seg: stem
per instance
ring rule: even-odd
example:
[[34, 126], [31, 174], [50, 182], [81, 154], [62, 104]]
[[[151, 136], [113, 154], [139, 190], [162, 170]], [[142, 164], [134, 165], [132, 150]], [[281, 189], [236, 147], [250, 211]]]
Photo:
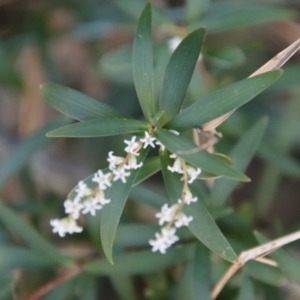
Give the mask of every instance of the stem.
[[57, 286], [70, 279], [78, 275], [82, 270], [83, 269], [79, 266], [76, 266], [71, 269], [67, 270], [64, 274], [59, 275], [52, 280], [47, 283], [41, 287], [27, 298], [26, 300], [37, 300], [52, 290]]

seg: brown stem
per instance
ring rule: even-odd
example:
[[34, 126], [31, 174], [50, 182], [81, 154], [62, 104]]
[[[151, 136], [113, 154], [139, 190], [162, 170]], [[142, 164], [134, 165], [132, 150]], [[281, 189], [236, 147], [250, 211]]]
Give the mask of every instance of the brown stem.
[[76, 266], [68, 270], [63, 274], [59, 275], [52, 280], [47, 283], [41, 287], [28, 297], [26, 300], [37, 300], [49, 292], [57, 286], [73, 277], [77, 276], [82, 270], [83, 269], [79, 266]]

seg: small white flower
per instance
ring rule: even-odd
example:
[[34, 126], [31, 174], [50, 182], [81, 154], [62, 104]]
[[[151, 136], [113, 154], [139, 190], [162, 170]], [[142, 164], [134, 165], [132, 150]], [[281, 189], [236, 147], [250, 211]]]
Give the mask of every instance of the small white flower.
[[187, 216], [183, 213], [179, 213], [174, 224], [175, 224], [176, 227], [179, 228], [183, 226], [188, 226], [191, 221], [193, 220], [193, 216], [189, 216], [189, 217]]
[[110, 170], [114, 170], [117, 166], [124, 162], [125, 158], [123, 157], [115, 156], [113, 155], [113, 151], [110, 151], [108, 154], [109, 158], [107, 160], [109, 163], [109, 168]]
[[65, 228], [65, 226], [64, 226], [62, 221], [58, 219], [54, 219], [50, 220], [50, 225], [54, 228], [52, 229], [53, 233], [59, 233], [57, 234], [61, 237], [64, 237], [66, 233]]
[[79, 226], [78, 225], [74, 219], [72, 218], [66, 218], [61, 221], [63, 221], [65, 225], [64, 224], [67, 233], [71, 234], [75, 233], [79, 233], [82, 232], [83, 228]]
[[175, 216], [175, 213], [178, 205], [173, 205], [170, 207], [168, 207], [168, 204], [164, 204], [162, 207], [160, 212], [155, 215], [159, 220], [159, 225], [163, 225], [165, 222], [169, 222], [172, 221]]
[[98, 185], [100, 190], [105, 190], [106, 188], [111, 186], [110, 180], [111, 174], [111, 173], [104, 174], [101, 170], [98, 170], [94, 175], [92, 179], [92, 181], [96, 182]]
[[152, 146], [150, 147], [155, 148], [155, 144], [154, 143], [156, 140], [157, 139], [153, 137], [147, 132], [145, 132], [145, 137], [139, 140], [143, 143], [144, 143], [143, 147], [144, 149], [148, 147], [148, 146]]
[[64, 203], [65, 211], [66, 214], [71, 214], [74, 219], [78, 219], [80, 215], [80, 212], [83, 207], [84, 206], [80, 203], [76, 201], [76, 203], [74, 200], [74, 202], [70, 200], [66, 200]]
[[167, 228], [162, 228], [162, 237], [164, 238], [165, 242], [169, 248], [169, 246], [170, 246], [179, 240], [179, 237], [175, 235], [176, 230], [177, 229], [173, 227], [169, 229]]
[[131, 140], [130, 141], [126, 140], [124, 140], [124, 143], [128, 145], [127, 146], [124, 150], [128, 153], [130, 153], [134, 155], [139, 155], [138, 150], [140, 149], [140, 145], [139, 143], [134, 140], [136, 140], [136, 136], [133, 136]]
[[125, 165], [124, 166], [125, 169], [136, 169], [140, 168], [143, 164], [143, 162], [140, 162], [138, 165], [137, 162], [136, 156], [132, 155], [131, 155], [128, 160], [127, 164]]
[[188, 166], [186, 167], [187, 173], [190, 179], [189, 178], [188, 182], [190, 185], [196, 178], [197, 180], [198, 175], [201, 173], [201, 169], [199, 168], [196, 169], [190, 166]]
[[105, 197], [105, 193], [101, 190], [98, 190], [98, 191], [95, 197], [97, 200], [97, 202], [103, 206], [110, 203], [111, 200], [110, 199], [106, 199]]
[[169, 171], [178, 173], [183, 174], [184, 172], [182, 168], [182, 159], [179, 157], [177, 157], [174, 162], [173, 167], [169, 166], [167, 167]]
[[197, 197], [193, 197], [193, 196], [189, 189], [187, 189], [184, 196], [184, 203], [188, 205], [193, 202], [199, 201], [198, 200], [198, 198]]
[[172, 155], [171, 153], [169, 157], [173, 159], [176, 159], [178, 157], [174, 152]]
[[126, 177], [130, 176], [131, 173], [130, 172], [126, 172], [125, 168], [118, 168], [120, 169], [113, 170], [114, 178], [113, 180], [116, 181], [120, 178], [123, 183], [126, 183]]
[[77, 225], [76, 221], [72, 218], [68, 217], [60, 220], [58, 219], [54, 219], [50, 221], [50, 225], [54, 228], [51, 230], [55, 233], [58, 233], [60, 237], [64, 237], [66, 233], [70, 233], [69, 234], [82, 232], [83, 228]]
[[174, 52], [175, 50], [181, 42], [183, 40], [180, 37], [176, 36], [172, 38], [167, 41], [168, 46], [171, 52]]
[[155, 233], [156, 240], [149, 240], [149, 243], [152, 247], [152, 252], [160, 251], [163, 254], [165, 254], [168, 247], [165, 241], [165, 238], [159, 233]]
[[84, 203], [84, 208], [82, 212], [84, 214], [90, 213], [93, 216], [97, 215], [96, 214], [96, 210], [100, 210], [102, 209], [102, 205], [100, 205], [97, 198], [93, 198], [86, 200]]
[[162, 151], [166, 150], [165, 149], [165, 146], [160, 142], [157, 140], [156, 139], [156, 143], [155, 141], [156, 145], [160, 146]]
[[91, 189], [88, 188], [86, 184], [82, 181], [81, 180], [78, 184], [76, 189], [75, 190], [75, 191], [77, 194], [76, 198], [74, 200], [75, 202], [79, 202], [81, 198], [89, 195], [92, 193]]

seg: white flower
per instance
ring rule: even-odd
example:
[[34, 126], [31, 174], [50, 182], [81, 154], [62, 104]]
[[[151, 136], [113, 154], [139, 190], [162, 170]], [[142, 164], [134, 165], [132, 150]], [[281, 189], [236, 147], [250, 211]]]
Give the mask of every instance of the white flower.
[[110, 180], [111, 174], [111, 173], [104, 174], [101, 170], [98, 170], [94, 175], [92, 179], [94, 182], [98, 183], [99, 189], [101, 190], [105, 190], [106, 188], [111, 186]]
[[97, 215], [96, 214], [96, 210], [100, 210], [102, 209], [102, 205], [100, 205], [97, 198], [93, 198], [86, 200], [84, 203], [84, 208], [82, 212], [84, 214], [90, 213], [93, 216]]
[[125, 165], [124, 166], [125, 169], [136, 169], [140, 168], [143, 164], [143, 162], [140, 162], [138, 165], [137, 162], [136, 156], [132, 155], [131, 155], [128, 160], [127, 164]]
[[66, 232], [65, 230], [65, 226], [64, 226], [62, 221], [58, 219], [53, 219], [50, 221], [50, 225], [54, 228], [52, 229], [53, 233], [59, 233], [57, 234], [61, 237], [64, 237]]
[[108, 154], [109, 158], [107, 160], [109, 163], [109, 169], [112, 170], [114, 169], [119, 165], [124, 162], [125, 158], [123, 157], [115, 156], [113, 155], [113, 151], [110, 151]]
[[78, 184], [76, 189], [75, 190], [75, 191], [77, 194], [76, 198], [73, 200], [76, 202], [80, 201], [81, 198], [89, 195], [92, 193], [91, 189], [88, 188], [86, 184], [82, 181], [81, 180]]
[[189, 216], [189, 217], [187, 216], [183, 213], [179, 213], [177, 217], [176, 218], [175, 225], [178, 229], [179, 228], [183, 226], [188, 226], [191, 221], [193, 220], [193, 216]]
[[96, 193], [95, 197], [98, 203], [102, 205], [103, 206], [110, 203], [111, 200], [110, 199], [106, 199], [105, 196], [104, 192], [102, 190], [98, 190], [97, 195]]
[[169, 171], [183, 174], [184, 172], [182, 168], [182, 159], [179, 157], [177, 157], [174, 162], [173, 167], [169, 166], [167, 167]]
[[[193, 202], [195, 202], [199, 199], [197, 197], [193, 197], [193, 196], [189, 189], [187, 189], [184, 196], [184, 203], [188, 205]], [[180, 200], [179, 200], [180, 202], [182, 201]]]
[[68, 217], [60, 220], [58, 219], [54, 219], [50, 221], [50, 225], [54, 228], [51, 230], [55, 233], [58, 233], [60, 237], [64, 237], [66, 233], [67, 233], [71, 234], [76, 232], [77, 233], [82, 232], [83, 228], [77, 225], [76, 221], [72, 218]]
[[138, 155], [140, 154], [136, 152], [139, 150], [140, 146], [139, 142], [134, 141], [136, 140], [136, 136], [133, 136], [131, 140], [130, 141], [126, 140], [124, 140], [124, 143], [128, 145], [124, 150], [128, 153], [130, 153], [134, 155]]
[[190, 185], [196, 178], [197, 180], [198, 175], [201, 173], [201, 169], [199, 168], [196, 169], [190, 166], [188, 166], [186, 167], [187, 173], [190, 179], [189, 178], [188, 182]]
[[166, 150], [165, 149], [165, 146], [160, 142], [157, 140], [156, 139], [156, 143], [155, 141], [156, 145], [160, 146], [162, 151]]
[[80, 215], [80, 212], [83, 207], [84, 206], [80, 203], [76, 201], [76, 203], [74, 200], [74, 202], [70, 200], [66, 200], [64, 203], [65, 211], [66, 214], [71, 214], [74, 219], [78, 219]]
[[167, 228], [162, 228], [162, 237], [164, 238], [165, 242], [169, 248], [169, 246], [170, 246], [179, 240], [179, 237], [175, 235], [176, 230], [177, 229], [173, 227], [169, 229]]
[[145, 137], [139, 140], [143, 143], [144, 143], [143, 147], [144, 149], [148, 147], [149, 146], [153, 147], [154, 148], [155, 148], [155, 144], [154, 143], [156, 140], [157, 139], [153, 137], [147, 132], [145, 132]]
[[178, 156], [174, 153], [172, 153], [172, 155], [171, 153], [169, 157], [173, 159], [176, 159]]
[[160, 251], [163, 254], [165, 254], [168, 247], [165, 241], [165, 238], [159, 233], [155, 233], [156, 240], [149, 240], [149, 243], [152, 247], [152, 252]]
[[160, 212], [155, 215], [159, 220], [159, 225], [163, 225], [165, 222], [169, 222], [172, 221], [175, 215], [176, 210], [178, 205], [173, 205], [170, 207], [168, 207], [168, 204], [164, 204], [162, 207]]
[[125, 169], [126, 168], [118, 168], [120, 169], [113, 170], [114, 178], [113, 180], [116, 181], [120, 178], [123, 183], [126, 183], [126, 177], [130, 176], [131, 173], [130, 172], [126, 172]]
[[176, 36], [172, 38], [167, 41], [168, 46], [171, 52], [174, 52], [175, 50], [181, 42], [183, 40], [180, 37]]

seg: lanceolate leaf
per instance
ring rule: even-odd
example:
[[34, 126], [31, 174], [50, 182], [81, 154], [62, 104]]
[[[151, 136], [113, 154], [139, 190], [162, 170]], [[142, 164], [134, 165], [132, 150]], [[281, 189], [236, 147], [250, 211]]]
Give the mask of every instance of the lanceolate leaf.
[[[246, 168], [250, 162], [258, 147], [260, 143], [266, 128], [268, 119], [263, 118], [256, 124], [244, 135], [233, 149], [229, 155], [233, 161], [235, 166], [239, 171], [244, 172]], [[227, 198], [236, 187], [238, 183], [234, 181], [222, 178], [216, 181], [211, 194], [212, 204], [215, 205], [220, 205], [224, 204]]]
[[20, 218], [17, 214], [4, 204], [2, 200], [0, 200], [0, 220], [8, 229], [13, 231], [16, 234], [23, 240], [24, 240], [29, 247], [36, 252], [42, 257], [46, 258], [50, 261], [55, 264], [66, 265], [72, 263], [72, 260], [60, 254], [58, 250], [35, 230], [33, 227]]
[[113, 266], [105, 259], [101, 259], [90, 262], [84, 265], [83, 269], [87, 272], [93, 274], [101, 275], [122, 274], [134, 275], [152, 273], [169, 267], [180, 262], [184, 262], [192, 259], [195, 246], [194, 244], [190, 244], [179, 247], [173, 247], [168, 249], [167, 253], [163, 255], [160, 253], [153, 253], [152, 251], [148, 250], [143, 251], [126, 253], [117, 255], [115, 259], [115, 265]]
[[80, 121], [84, 121], [93, 119], [104, 118], [114, 118], [121, 117], [119, 118], [129, 117], [124, 114], [109, 106], [102, 102], [96, 100], [82, 93], [67, 87], [56, 84], [47, 83], [42, 85], [41, 86], [41, 91], [45, 98], [48, 103], [54, 108], [64, 114], [70, 117]]
[[[126, 183], [124, 183], [120, 180], [113, 182], [112, 187], [109, 188], [105, 194], [107, 199], [111, 200], [110, 204], [105, 206], [101, 212], [101, 225], [100, 229], [101, 235], [101, 239], [104, 252], [109, 262], [113, 263], [112, 251], [113, 243], [114, 239], [121, 215], [130, 191], [133, 185], [139, 171], [138, 169], [136, 170], [131, 170], [131, 175], [125, 179], [127, 179]], [[142, 150], [137, 158], [138, 162], [144, 161], [145, 157], [147, 154], [148, 150]]]
[[105, 119], [97, 119], [80, 122], [73, 124], [68, 125], [54, 130], [46, 134], [49, 137], [91, 137], [110, 136], [114, 135], [144, 131], [148, 129], [148, 125], [146, 122], [130, 119], [107, 118]]
[[[198, 198], [198, 201], [191, 204], [183, 206], [183, 212], [188, 216], [193, 216], [193, 221], [190, 223], [189, 228], [198, 239], [205, 245], [214, 252], [225, 259], [232, 262], [236, 261], [237, 257], [234, 251], [214, 221], [212, 217], [209, 213], [207, 209], [202, 202], [202, 200]], [[161, 153], [161, 161], [163, 176], [167, 191], [171, 200], [173, 204], [177, 204], [181, 196], [183, 184], [181, 180], [182, 175], [177, 173], [170, 172], [167, 168], [168, 165], [172, 165], [172, 161], [169, 157], [169, 151], [165, 151]]]
[[205, 36], [205, 29], [201, 28], [201, 29], [196, 30], [187, 36], [176, 49], [171, 57], [166, 69], [161, 88], [160, 95], [160, 111], [164, 111], [164, 114], [161, 119], [162, 123], [164, 124], [174, 117], [175, 115], [179, 113], [185, 95], [196, 65]]
[[25, 139], [20, 141], [10, 153], [1, 161], [0, 166], [0, 188], [5, 184], [8, 179], [15, 174], [26, 164], [27, 164], [32, 155], [42, 147], [46, 145], [50, 141], [45, 136], [48, 131], [60, 126], [64, 125], [68, 122], [65, 117], [56, 119], [56, 120], [47, 124], [43, 127], [32, 134]]
[[281, 76], [282, 72], [281, 70], [275, 70], [250, 78], [237, 82], [215, 92], [203, 99], [195, 103], [184, 110], [176, 116], [168, 123], [167, 122], [166, 127], [180, 131], [184, 131], [199, 126], [217, 118], [245, 104], [259, 94]]
[[133, 50], [133, 75], [137, 94], [141, 107], [146, 118], [150, 121], [153, 116], [157, 113], [157, 101], [154, 95], [154, 87], [153, 64], [153, 53], [151, 35], [151, 6], [149, 2], [145, 7], [139, 21], [134, 41]]
[[186, 160], [186, 161], [192, 165], [200, 168], [208, 172], [218, 175], [222, 175], [232, 179], [243, 181], [249, 181], [248, 177], [232, 168], [228, 164], [218, 157], [207, 152], [203, 150], [198, 150], [196, 145], [192, 142], [183, 137], [174, 134], [167, 130], [163, 129], [156, 129], [155, 134], [156, 138], [168, 149], [173, 153], [174, 153]]

